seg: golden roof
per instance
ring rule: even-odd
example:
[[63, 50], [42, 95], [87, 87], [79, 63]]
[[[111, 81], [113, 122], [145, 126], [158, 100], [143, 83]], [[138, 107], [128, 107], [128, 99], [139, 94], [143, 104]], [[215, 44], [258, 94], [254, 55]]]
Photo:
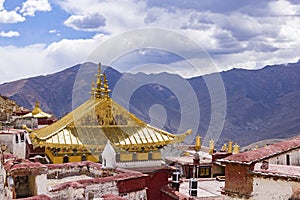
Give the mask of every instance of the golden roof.
[[100, 65], [99, 67], [97, 77], [96, 87], [92, 86], [92, 97], [77, 108], [56, 122], [48, 126], [38, 130], [34, 130], [30, 135], [34, 146], [49, 147], [65, 147], [76, 148], [81, 147], [88, 148], [103, 149], [108, 140], [117, 148], [128, 151], [147, 151], [156, 150], [170, 143], [182, 142], [187, 135], [191, 133], [189, 129], [186, 133], [179, 135], [175, 135], [148, 125], [121, 106], [109, 97], [109, 92], [107, 80], [105, 74], [101, 74]]
[[25, 115], [23, 115], [24, 118], [28, 117], [41, 118], [49, 118], [53, 115], [44, 112], [42, 111], [39, 105], [39, 103], [40, 102], [36, 101], [34, 109], [29, 113]]

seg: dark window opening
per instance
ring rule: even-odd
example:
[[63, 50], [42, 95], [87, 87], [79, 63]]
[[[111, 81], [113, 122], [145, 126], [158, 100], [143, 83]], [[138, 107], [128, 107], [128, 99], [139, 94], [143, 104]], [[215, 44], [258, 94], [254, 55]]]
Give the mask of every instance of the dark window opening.
[[69, 158], [66, 154], [63, 158], [63, 163], [68, 163], [69, 162]]
[[290, 165], [290, 155], [288, 153], [286, 156], [286, 165]]
[[24, 133], [21, 133], [20, 136], [21, 142], [24, 142], [25, 138]]

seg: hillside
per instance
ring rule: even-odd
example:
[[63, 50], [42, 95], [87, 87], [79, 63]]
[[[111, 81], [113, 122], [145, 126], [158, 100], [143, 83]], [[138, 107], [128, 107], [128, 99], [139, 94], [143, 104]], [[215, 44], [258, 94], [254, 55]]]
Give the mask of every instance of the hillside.
[[[230, 139], [237, 142], [242, 146], [262, 140], [276, 138], [276, 139], [292, 137], [300, 133], [300, 63], [284, 65], [268, 66], [262, 69], [253, 71], [236, 69], [221, 73], [226, 91], [226, 116], [225, 125], [218, 143], [219, 146]], [[165, 73], [147, 75], [142, 73], [134, 74], [122, 74], [108, 66], [106, 70], [111, 90], [113, 90], [118, 81], [122, 78], [124, 88], [117, 95], [113, 93], [113, 98], [122, 105], [126, 107], [128, 101], [130, 102], [129, 110], [145, 121], [164, 129], [176, 133], [182, 131], [187, 128], [192, 127], [195, 133], [199, 133], [204, 136], [208, 129], [211, 118], [211, 103], [210, 94], [204, 81], [205, 77], [197, 77], [186, 80], [179, 76]], [[31, 109], [36, 99], [40, 101], [42, 108], [47, 112], [52, 112], [59, 118], [84, 101], [89, 97], [90, 85], [97, 68], [95, 64], [87, 63], [84, 67], [85, 71], [78, 65], [54, 74], [26, 79], [0, 85], [0, 93], [13, 99], [20, 105]], [[179, 83], [188, 81], [197, 97], [199, 105], [191, 104], [190, 91], [180, 88]], [[199, 127], [194, 125], [199, 123], [193, 117], [197, 113], [196, 105], [201, 109]], [[128, 88], [138, 86], [128, 99]], [[183, 120], [180, 113], [182, 109], [188, 112]], [[161, 112], [158, 107], [152, 105], [160, 105], [165, 109]], [[79, 69], [80, 76], [75, 77]], [[171, 88], [178, 88], [176, 93]], [[178, 98], [178, 94], [186, 98]], [[180, 128], [178, 122], [182, 122]]]
[[7, 121], [9, 120], [9, 116], [13, 113], [13, 111], [21, 109], [19, 108], [21, 107], [17, 105], [16, 102], [12, 101], [12, 100], [5, 96], [0, 95], [0, 121], [3, 122]]

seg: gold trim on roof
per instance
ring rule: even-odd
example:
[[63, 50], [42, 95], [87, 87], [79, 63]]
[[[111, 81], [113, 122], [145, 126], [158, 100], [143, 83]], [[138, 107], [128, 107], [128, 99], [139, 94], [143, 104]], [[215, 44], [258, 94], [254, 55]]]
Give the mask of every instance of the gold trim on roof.
[[92, 83], [91, 98], [74, 110], [56, 122], [48, 126], [38, 130], [33, 131], [30, 135], [34, 146], [55, 147], [65, 147], [76, 148], [84, 146], [101, 149], [109, 140], [116, 148], [120, 148], [127, 151], [151, 151], [159, 149], [168, 144], [172, 143], [182, 142], [187, 135], [191, 133], [190, 130], [183, 134], [179, 135], [175, 135], [156, 128], [147, 124], [128, 111], [110, 98], [108, 93], [110, 92], [106, 75], [101, 74], [101, 64], [99, 64], [98, 72], [96, 75], [97, 79], [96, 86]]
[[53, 115], [43, 112], [39, 105], [39, 102], [36, 100], [35, 106], [33, 110], [29, 113], [25, 115], [23, 115], [23, 118], [29, 117], [40, 118], [49, 118]]

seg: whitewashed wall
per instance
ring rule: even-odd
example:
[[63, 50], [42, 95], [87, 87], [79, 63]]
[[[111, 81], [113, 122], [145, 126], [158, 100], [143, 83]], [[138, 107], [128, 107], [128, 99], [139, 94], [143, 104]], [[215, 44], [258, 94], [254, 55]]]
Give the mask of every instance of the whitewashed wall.
[[281, 200], [288, 199], [293, 196], [293, 192], [300, 189], [300, 184], [299, 182], [283, 180], [281, 179], [274, 180], [273, 178], [267, 178], [257, 177], [259, 178], [254, 178], [253, 187], [253, 197], [250, 199], [257, 200], [262, 200], [260, 199], [269, 200]]
[[300, 149], [296, 149], [296, 150], [291, 151], [287, 153], [282, 154], [269, 159], [270, 160], [268, 160], [270, 164], [274, 164], [285, 165], [287, 164], [287, 155], [289, 155], [290, 159], [290, 165], [296, 166], [300, 166]]
[[[26, 151], [25, 135], [24, 137], [24, 141], [21, 141], [21, 139], [20, 134], [1, 134], [0, 137], [0, 142], [1, 144], [5, 144], [8, 148], [5, 152], [14, 154], [17, 158], [21, 158], [25, 159]], [[18, 143], [16, 143], [16, 137], [18, 137]]]

